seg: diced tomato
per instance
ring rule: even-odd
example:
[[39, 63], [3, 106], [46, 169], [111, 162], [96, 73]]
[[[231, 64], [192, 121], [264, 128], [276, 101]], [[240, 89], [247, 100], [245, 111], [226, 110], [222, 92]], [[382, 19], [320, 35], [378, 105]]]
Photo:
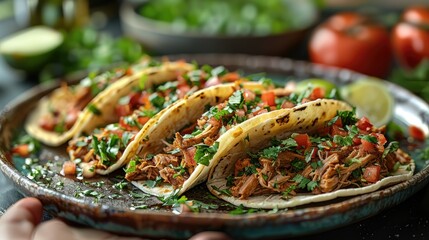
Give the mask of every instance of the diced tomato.
[[28, 157], [30, 155], [29, 146], [28, 144], [19, 144], [21, 145], [17, 145], [12, 148], [12, 153], [18, 155], [22, 157]]
[[63, 164], [62, 170], [63, 170], [64, 175], [75, 175], [76, 173], [76, 163], [72, 161], [65, 161]]
[[150, 119], [150, 117], [144, 116], [139, 116], [138, 118], [138, 122], [142, 125], [146, 124]]
[[342, 121], [340, 117], [338, 117], [336, 121], [335, 121], [333, 125], [340, 127], [343, 127]]
[[297, 148], [305, 149], [311, 146], [311, 144], [309, 136], [306, 134], [297, 134], [294, 138], [294, 139], [297, 143]]
[[360, 145], [361, 143], [361, 139], [358, 137], [354, 137], [353, 140], [354, 145]]
[[55, 127], [55, 121], [53, 117], [45, 116], [39, 120], [39, 126], [43, 129], [47, 131], [53, 131]]
[[266, 92], [262, 93], [261, 98], [261, 99], [266, 105], [271, 106], [275, 106], [276, 102], [275, 104], [275, 99], [276, 97], [274, 92], [270, 91], [271, 92]]
[[384, 150], [384, 145], [385, 145], [387, 141], [384, 135], [380, 133], [372, 133], [369, 135], [376, 137], [377, 139], [377, 149], [381, 152], [385, 151]]
[[374, 183], [380, 180], [380, 175], [381, 167], [378, 165], [374, 165], [366, 167], [363, 173], [363, 177], [366, 181], [370, 183]]
[[116, 111], [117, 116], [121, 117], [123, 116], [127, 116], [131, 114], [131, 109], [129, 105], [127, 104], [123, 105], [116, 105], [115, 109], [115, 113]]
[[317, 129], [317, 131], [318, 135], [323, 136], [325, 136], [329, 134], [330, 132], [330, 127], [326, 126], [328, 127], [325, 127]]
[[337, 136], [335, 135], [343, 136], [347, 136], [348, 134], [348, 132], [342, 128], [334, 124], [334, 125], [331, 126], [331, 136]]
[[421, 141], [425, 141], [425, 135], [423, 131], [423, 130], [416, 126], [412, 125], [410, 125], [409, 128], [409, 132], [410, 136], [416, 140]]
[[144, 106], [145, 108], [149, 108], [150, 104], [149, 95], [147, 92], [143, 92], [142, 94], [141, 92], [139, 99], [138, 98], [138, 103], [140, 106]]
[[373, 125], [370, 122], [368, 118], [364, 117], [362, 117], [356, 124], [359, 129], [364, 131], [368, 131], [372, 129]]
[[133, 75], [133, 71], [132, 68], [127, 68], [125, 73], [128, 77], [129, 76]]
[[226, 74], [220, 77], [221, 78], [221, 82], [233, 82], [239, 79], [240, 79], [240, 75], [236, 72], [229, 72], [231, 73], [226, 73]]
[[236, 110], [235, 115], [239, 117], [244, 117], [246, 114], [245, 110], [241, 109], [237, 109], [239, 110]]
[[375, 144], [372, 143], [364, 139], [361, 139], [362, 149], [366, 152], [370, 153], [375, 151], [376, 147]]
[[325, 89], [320, 87], [316, 87], [316, 89], [315, 87], [309, 97], [312, 100], [320, 99], [325, 97]]
[[132, 109], [133, 109], [140, 105], [140, 101], [141, 93], [134, 93], [130, 95], [130, 96], [129, 104]]

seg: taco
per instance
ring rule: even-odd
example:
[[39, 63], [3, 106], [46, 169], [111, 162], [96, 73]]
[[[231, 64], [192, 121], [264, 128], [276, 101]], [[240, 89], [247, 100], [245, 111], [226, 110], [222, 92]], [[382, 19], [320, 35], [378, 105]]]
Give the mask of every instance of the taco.
[[173, 79], [169, 78], [150, 84], [147, 82], [144, 89], [135, 89], [127, 95], [120, 98], [111, 106], [109, 106], [112, 116], [116, 117], [116, 121], [112, 123], [75, 137], [74, 139], [70, 141], [67, 150], [72, 161], [80, 161], [80, 166], [84, 177], [91, 177], [96, 174], [105, 175], [110, 173], [125, 165], [127, 160], [126, 156], [130, 154], [133, 149], [127, 147], [133, 140], [135, 136], [145, 125], [149, 120], [156, 121], [167, 110], [164, 110], [187, 95], [205, 87], [222, 83], [234, 81], [240, 79], [240, 75], [235, 72], [228, 72], [225, 68], [221, 66], [214, 68], [207, 66], [202, 66], [201, 68], [179, 74]]
[[283, 88], [275, 89], [273, 85], [254, 82], [237, 82], [235, 83], [216, 86], [197, 92], [185, 100], [173, 106], [158, 119], [151, 122], [147, 128], [140, 131], [131, 147], [133, 154], [128, 154], [129, 161], [125, 178], [144, 191], [150, 194], [160, 196], [167, 196], [171, 194], [181, 194], [196, 185], [206, 180], [209, 170], [229, 145], [249, 127], [246, 123], [250, 118], [255, 123], [263, 120], [276, 110], [283, 108], [288, 108], [304, 101], [314, 100], [293, 93]]
[[26, 131], [35, 138], [48, 145], [53, 146], [59, 146], [78, 133], [85, 131], [89, 131], [101, 124], [113, 121], [112, 116], [113, 109], [107, 107], [114, 103], [121, 97], [127, 94], [134, 88], [139, 86], [143, 80], [148, 83], [152, 82], [167, 81], [175, 78], [179, 72], [190, 71], [193, 66], [183, 62], [165, 62], [160, 64], [148, 59], [144, 59], [140, 63], [127, 68], [122, 68], [109, 71], [94, 77], [90, 76], [82, 80], [76, 85], [70, 86], [63, 84], [46, 97], [42, 98], [27, 120], [25, 126]]
[[398, 142], [387, 143], [384, 133], [385, 128], [375, 128], [366, 117], [357, 119], [352, 108], [341, 101], [324, 99], [311, 102], [297, 107], [276, 112], [276, 116], [261, 122], [252, 123], [252, 127], [224, 149], [226, 153], [212, 169], [207, 180], [207, 186], [212, 194], [233, 204], [253, 208], [262, 208], [267, 209], [292, 207], [305, 204], [330, 200], [338, 197], [351, 196], [375, 191], [385, 186], [408, 180], [413, 174], [415, 167], [414, 161], [404, 152], [398, 148]]

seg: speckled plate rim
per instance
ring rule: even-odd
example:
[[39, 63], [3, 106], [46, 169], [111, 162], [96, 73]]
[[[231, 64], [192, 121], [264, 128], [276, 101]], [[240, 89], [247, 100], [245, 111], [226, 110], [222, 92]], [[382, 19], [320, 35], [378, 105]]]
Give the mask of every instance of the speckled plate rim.
[[[425, 166], [408, 181], [371, 193], [349, 198], [342, 201], [322, 206], [311, 206], [306, 208], [271, 214], [262, 213], [236, 216], [220, 213], [186, 213], [178, 215], [171, 213], [164, 213], [145, 211], [135, 211], [123, 209], [116, 209], [110, 206], [95, 204], [88, 201], [59, 193], [51, 189], [45, 188], [40, 186], [21, 174], [8, 159], [7, 153], [0, 148], [0, 169], [5, 175], [24, 195], [37, 197], [47, 204], [46, 208], [52, 213], [59, 213], [60, 217], [86, 224], [90, 226], [125, 234], [157, 237], [186, 238], [197, 232], [205, 230], [218, 230], [227, 232], [232, 236], [244, 238], [277, 237], [281, 236], [288, 237], [304, 235], [327, 230], [356, 222], [402, 202], [428, 183], [429, 167]], [[317, 75], [335, 79], [341, 78], [346, 83], [365, 76], [351, 71], [317, 65], [305, 62], [276, 57], [220, 54], [171, 55], [170, 59], [194, 59], [202, 63], [252, 68], [280, 69], [284, 71], [294, 71], [296, 75]], [[0, 133], [3, 132], [9, 116], [24, 102], [36, 97], [40, 97], [53, 89], [56, 85], [37, 86], [20, 95], [3, 109], [0, 115]], [[105, 223], [95, 222], [90, 216], [97, 212], [105, 221], [114, 220], [128, 219], [130, 214], [134, 223], [129, 228], [115, 229], [108, 224], [100, 226]], [[385, 82], [388, 88], [401, 98], [413, 95], [406, 90], [389, 82]], [[72, 207], [82, 209], [81, 216], [62, 215], [58, 209]], [[181, 223], [182, 229], [171, 228], [171, 232], [157, 231], [157, 226], [171, 226], [175, 223]], [[424, 109], [429, 109], [428, 105], [422, 100], [415, 97], [415, 104]], [[426, 114], [423, 118], [424, 130], [427, 135], [429, 118]], [[343, 221], [337, 221], [340, 214]], [[299, 231], [307, 228], [306, 232]]]

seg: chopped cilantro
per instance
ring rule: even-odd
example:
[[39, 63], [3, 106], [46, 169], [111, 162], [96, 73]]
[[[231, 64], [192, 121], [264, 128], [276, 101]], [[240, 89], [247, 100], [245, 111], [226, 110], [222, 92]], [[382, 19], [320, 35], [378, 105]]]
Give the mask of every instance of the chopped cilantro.
[[353, 144], [353, 140], [351, 136], [344, 136], [344, 137], [339, 135], [335, 135], [333, 138], [333, 142], [341, 146], [352, 146]]
[[269, 159], [274, 160], [276, 160], [278, 158], [278, 154], [282, 151], [281, 150], [280, 146], [274, 146], [270, 147], [263, 149], [261, 153], [260, 152], [260, 157]]
[[155, 106], [157, 108], [162, 109], [164, 107], [165, 99], [166, 98], [162, 98], [164, 97], [158, 95], [157, 93], [154, 93], [149, 96], [149, 100], [153, 106]]
[[159, 176], [157, 176], [155, 180], [146, 180], [144, 184], [145, 185], [148, 187], [153, 188], [161, 182], [162, 182], [162, 178]]
[[296, 174], [294, 178], [292, 180], [296, 182], [298, 185], [296, 186], [302, 189], [306, 189], [309, 191], [313, 191], [316, 186], [317, 188], [318, 184], [318, 183], [307, 178], [299, 174]]
[[211, 186], [213, 189], [221, 194], [228, 196], [232, 196], [231, 191], [230, 193], [230, 189], [222, 189], [222, 190], [217, 187], [218, 186], [212, 185]]
[[100, 115], [103, 113], [93, 104], [89, 104], [88, 106], [88, 110], [94, 114], [96, 115]]
[[353, 125], [359, 120], [354, 116], [356, 115], [355, 111], [355, 107], [352, 111], [338, 111], [337, 114], [341, 119], [343, 126], [349, 125]]
[[361, 138], [363, 140], [367, 141], [371, 143], [377, 144], [378, 142], [377, 138], [375, 136], [366, 135], [358, 137]]
[[296, 173], [297, 172], [304, 170], [305, 166], [306, 168], [306, 163], [300, 160], [296, 159], [295, 159], [291, 161], [291, 165]]
[[319, 160], [320, 161], [312, 162], [310, 164], [312, 168], [312, 169], [316, 169], [323, 166], [323, 162]]
[[383, 153], [382, 158], [384, 158], [390, 153], [397, 151], [399, 147], [399, 143], [395, 141], [393, 141], [388, 144], [388, 145], [385, 149]]
[[136, 162], [135, 160], [131, 160], [128, 165], [128, 167], [125, 171], [126, 173], [130, 173], [135, 172], [136, 168]]
[[295, 190], [296, 186], [297, 185], [290, 185], [282, 194], [282, 198], [287, 198], [285, 199], [289, 198], [289, 194], [293, 191]]
[[200, 144], [196, 145], [195, 161], [199, 164], [201, 164], [207, 166], [209, 165], [210, 161], [216, 153], [217, 151], [219, 146], [219, 142], [215, 142], [212, 146], [209, 146], [205, 144]]

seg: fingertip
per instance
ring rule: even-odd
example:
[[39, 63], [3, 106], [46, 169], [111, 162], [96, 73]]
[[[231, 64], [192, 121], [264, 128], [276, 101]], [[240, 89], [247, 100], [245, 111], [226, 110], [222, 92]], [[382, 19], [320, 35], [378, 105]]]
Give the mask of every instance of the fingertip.
[[232, 238], [225, 234], [221, 232], [212, 232], [208, 231], [206, 232], [202, 232], [195, 235], [190, 238], [189, 240], [231, 240]]
[[40, 222], [42, 217], [43, 211], [43, 207], [41, 202], [37, 198], [29, 197], [28, 198], [24, 198], [20, 200], [10, 207], [2, 217], [3, 218], [8, 221], [20, 221], [24, 219], [29, 221], [36, 225]]

